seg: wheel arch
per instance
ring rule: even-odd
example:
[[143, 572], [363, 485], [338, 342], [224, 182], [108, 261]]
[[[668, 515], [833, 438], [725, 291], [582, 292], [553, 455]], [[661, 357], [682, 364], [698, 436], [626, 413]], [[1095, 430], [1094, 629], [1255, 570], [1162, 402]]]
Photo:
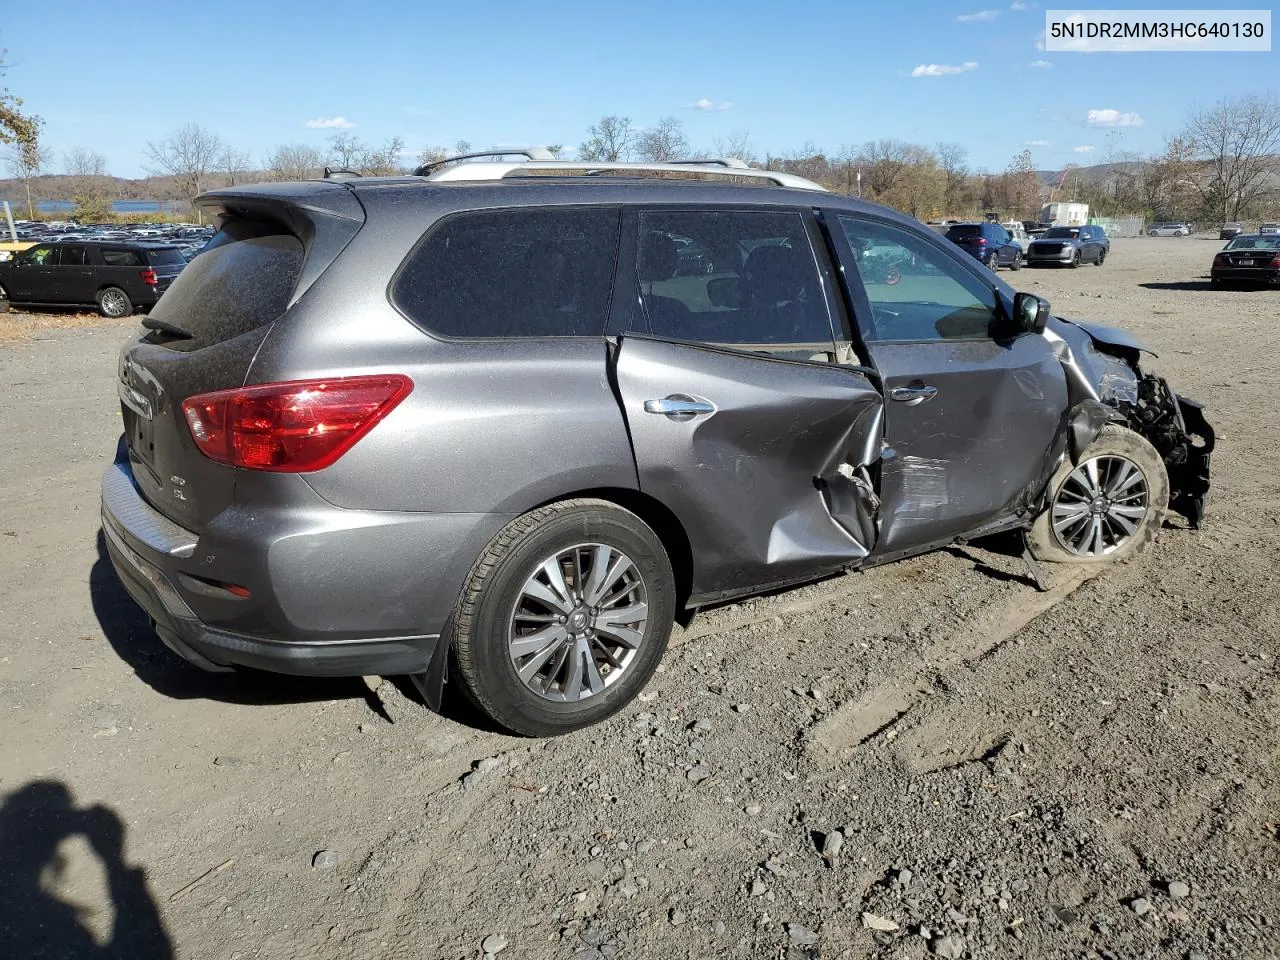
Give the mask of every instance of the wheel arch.
[[612, 503], [635, 514], [651, 528], [661, 541], [668, 556], [676, 586], [677, 596], [676, 610], [684, 611], [692, 591], [693, 575], [693, 560], [691, 543], [683, 525], [674, 513], [661, 501], [638, 490], [613, 487], [597, 487], [577, 490], [548, 500], [529, 508], [532, 510], [565, 500], [585, 498], [601, 500]]

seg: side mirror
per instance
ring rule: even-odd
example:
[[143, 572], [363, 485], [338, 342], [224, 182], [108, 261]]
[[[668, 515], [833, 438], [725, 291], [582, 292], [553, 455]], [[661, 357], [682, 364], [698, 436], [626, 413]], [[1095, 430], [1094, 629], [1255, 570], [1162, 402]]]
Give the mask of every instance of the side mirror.
[[1015, 295], [1013, 312], [1015, 326], [1019, 331], [1040, 334], [1045, 330], [1050, 312], [1050, 305], [1048, 301], [1034, 294], [1025, 292], [1020, 292]]

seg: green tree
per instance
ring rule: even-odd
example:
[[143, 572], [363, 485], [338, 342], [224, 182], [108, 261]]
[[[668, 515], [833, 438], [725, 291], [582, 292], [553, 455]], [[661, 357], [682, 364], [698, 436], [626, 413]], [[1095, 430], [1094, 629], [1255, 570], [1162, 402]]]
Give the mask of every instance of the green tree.
[[[22, 99], [11, 94], [6, 87], [0, 87], [0, 145], [17, 145], [19, 150], [28, 152], [27, 162], [38, 163], [39, 137], [42, 123], [39, 118], [25, 113], [20, 110], [23, 104]], [[0, 77], [5, 76], [5, 65], [4, 56], [6, 51], [0, 50]]]

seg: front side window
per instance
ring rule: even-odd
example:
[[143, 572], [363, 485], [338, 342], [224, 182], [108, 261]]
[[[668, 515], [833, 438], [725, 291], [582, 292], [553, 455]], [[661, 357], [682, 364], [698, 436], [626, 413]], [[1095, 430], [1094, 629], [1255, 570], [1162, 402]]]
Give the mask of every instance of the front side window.
[[872, 316], [857, 318], [866, 342], [918, 342], [989, 337], [998, 317], [995, 292], [928, 240], [902, 228], [871, 220], [840, 216], [842, 232], [871, 307]]
[[552, 207], [463, 213], [449, 218], [432, 230], [409, 257], [393, 284], [392, 299], [418, 326], [451, 339], [602, 336], [607, 324], [621, 212], [607, 208]]
[[57, 263], [57, 247], [41, 245], [30, 249], [19, 258], [19, 263], [24, 266], [40, 267], [53, 265]]
[[825, 359], [833, 349], [833, 333], [818, 268], [800, 212], [704, 211], [641, 212], [636, 276], [648, 331], [655, 336], [768, 353], [793, 359]]

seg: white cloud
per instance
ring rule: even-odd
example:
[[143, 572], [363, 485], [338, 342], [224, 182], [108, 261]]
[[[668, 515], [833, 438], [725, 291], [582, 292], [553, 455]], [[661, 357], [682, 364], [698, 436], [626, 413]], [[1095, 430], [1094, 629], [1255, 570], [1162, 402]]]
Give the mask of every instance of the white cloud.
[[1023, 11], [1034, 8], [1038, 5], [1035, 3], [1031, 3], [1026, 0], [1013, 0], [1010, 9], [1017, 11]]
[[1043, 30], [1038, 33], [1034, 39], [1034, 45], [1036, 50], [1044, 51], [1046, 42], [1046, 32]]
[[342, 116], [336, 116], [331, 118], [320, 118], [306, 121], [306, 127], [312, 129], [350, 129], [356, 125]]
[[1095, 127], [1116, 127], [1139, 126], [1143, 124], [1143, 120], [1140, 115], [1135, 112], [1121, 112], [1114, 109], [1090, 109], [1087, 114], [1087, 125]]
[[958, 22], [983, 22], [993, 20], [999, 16], [1000, 12], [998, 9], [988, 9], [969, 14], [959, 15], [954, 18]]
[[931, 64], [924, 64], [916, 66], [911, 72], [910, 77], [937, 77], [960, 74], [977, 69], [980, 64], [970, 61], [959, 65]]
[[700, 99], [688, 105], [688, 108], [701, 111], [722, 111], [731, 108], [734, 104], [730, 101], [713, 101], [707, 98], [700, 98]]
[[1046, 147], [1050, 145], [1050, 141], [1042, 139], [1030, 140], [1025, 142], [1025, 146], [1030, 147]]
[[1051, 62], [1044, 60], [1036, 60], [1029, 64], [1030, 67], [1040, 69], [1045, 69], [1052, 68], [1053, 64]]
[[1080, 154], [1088, 154], [1094, 152], [1096, 148], [1092, 145], [1080, 145], [1072, 148], [1072, 152]]

